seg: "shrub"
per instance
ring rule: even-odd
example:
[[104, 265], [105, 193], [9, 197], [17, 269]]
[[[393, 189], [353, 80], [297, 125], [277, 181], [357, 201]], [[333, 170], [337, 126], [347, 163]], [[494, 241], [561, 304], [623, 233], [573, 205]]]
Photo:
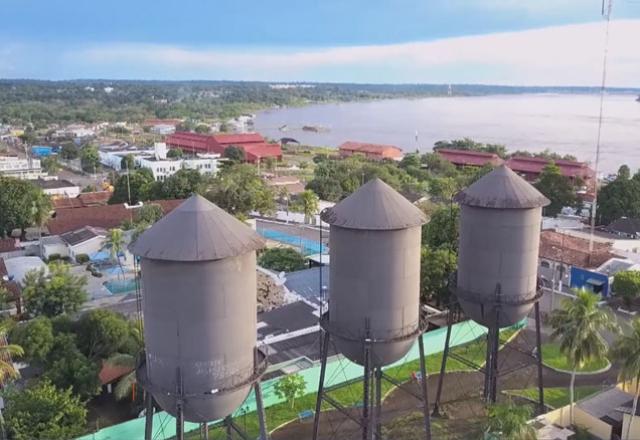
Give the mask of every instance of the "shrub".
[[52, 253], [54, 254], [49, 255], [48, 260], [48, 262], [59, 260], [61, 259], [61, 255], [57, 253]]
[[75, 258], [77, 263], [82, 264], [89, 262], [90, 259], [88, 255], [86, 254], [77, 254]]
[[289, 272], [304, 269], [305, 265], [304, 256], [292, 248], [272, 248], [265, 251], [259, 258], [259, 266], [276, 271], [282, 271]]

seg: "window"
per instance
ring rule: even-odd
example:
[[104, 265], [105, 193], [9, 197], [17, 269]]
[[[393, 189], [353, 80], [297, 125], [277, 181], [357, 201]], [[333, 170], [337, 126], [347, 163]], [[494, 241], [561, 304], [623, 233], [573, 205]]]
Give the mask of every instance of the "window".
[[540, 264], [541, 267], [546, 268], [550, 268], [550, 263], [548, 261], [544, 260], [542, 260]]

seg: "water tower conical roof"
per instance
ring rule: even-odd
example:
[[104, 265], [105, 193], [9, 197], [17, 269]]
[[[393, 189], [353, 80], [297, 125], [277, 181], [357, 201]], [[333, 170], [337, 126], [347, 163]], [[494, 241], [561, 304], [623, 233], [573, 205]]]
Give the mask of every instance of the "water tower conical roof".
[[542, 207], [547, 205], [551, 202], [532, 185], [503, 164], [484, 176], [467, 188], [461, 191], [455, 196], [455, 200], [463, 205], [486, 208], [507, 209], [522, 209]]
[[200, 195], [193, 195], [143, 233], [130, 247], [131, 253], [145, 258], [174, 261], [201, 261], [216, 260], [240, 255], [263, 247], [265, 243], [263, 239], [249, 227]]
[[331, 208], [324, 211], [321, 215], [323, 221], [332, 225], [351, 229], [374, 230], [391, 230], [408, 228], [424, 224], [427, 220], [423, 212], [379, 178], [375, 178], [366, 183], [355, 192]]

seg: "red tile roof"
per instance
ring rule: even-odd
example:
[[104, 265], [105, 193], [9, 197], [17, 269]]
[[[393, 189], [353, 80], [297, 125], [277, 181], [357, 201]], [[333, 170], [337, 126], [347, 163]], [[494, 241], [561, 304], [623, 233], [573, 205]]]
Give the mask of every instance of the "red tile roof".
[[539, 253], [539, 257], [553, 261], [560, 262], [572, 266], [582, 268], [596, 268], [612, 258], [619, 257], [612, 250], [612, 244], [603, 242], [594, 242], [593, 247], [593, 252], [589, 253], [589, 240], [553, 231], [547, 230], [541, 233]]
[[264, 158], [268, 157], [272, 157], [279, 160], [282, 156], [282, 150], [280, 144], [259, 143], [255, 144], [243, 144], [237, 145], [245, 151], [245, 159], [249, 162], [255, 162]]
[[259, 143], [265, 143], [263, 136], [257, 133], [245, 133], [243, 134], [218, 134], [210, 136], [220, 145], [224, 145], [225, 146], [238, 144]]
[[[135, 212], [135, 209], [126, 209], [124, 204], [82, 207], [74, 209], [64, 209], [56, 210], [54, 217], [46, 224], [51, 235], [57, 235], [83, 228], [86, 226], [92, 226], [107, 229], [120, 226], [126, 220], [131, 219]], [[165, 214], [171, 211], [180, 204], [183, 200], [159, 200], [155, 201], [144, 202], [147, 204], [157, 204], [161, 206]]]
[[495, 153], [482, 152], [470, 150], [446, 149], [436, 149], [436, 153], [455, 165], [462, 166], [483, 166], [489, 163], [496, 166], [502, 164], [503, 160]]
[[178, 148], [189, 151], [215, 153], [221, 153], [222, 151], [211, 135], [186, 132], [178, 132], [166, 136], [165, 143], [171, 148]]
[[[552, 162], [549, 159], [519, 156], [514, 156], [507, 161], [507, 165], [514, 171], [519, 173], [540, 174], [543, 170], [545, 166]], [[556, 160], [552, 161], [560, 168], [562, 174], [567, 177], [580, 177], [584, 179], [588, 179], [593, 177], [594, 171], [590, 169], [587, 163], [563, 160]]]
[[342, 151], [362, 153], [393, 158], [402, 156], [402, 149], [393, 145], [382, 144], [362, 143], [364, 142], [347, 141], [339, 146], [339, 150]]
[[18, 241], [16, 239], [12, 238], [8, 238], [4, 239], [0, 239], [0, 253], [5, 252], [10, 252], [19, 249], [17, 245]]

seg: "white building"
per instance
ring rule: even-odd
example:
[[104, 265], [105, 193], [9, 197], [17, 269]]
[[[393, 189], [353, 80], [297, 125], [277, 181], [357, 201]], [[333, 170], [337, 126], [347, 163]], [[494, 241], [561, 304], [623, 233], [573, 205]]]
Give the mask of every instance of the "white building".
[[99, 152], [101, 163], [116, 170], [121, 171], [121, 162], [124, 156], [132, 155], [134, 162], [137, 167], [150, 169], [155, 180], [162, 181], [171, 176], [181, 169], [192, 169], [197, 170], [202, 174], [216, 174], [219, 168], [220, 154], [200, 154], [195, 157], [177, 158], [167, 158], [167, 148], [165, 143], [156, 143], [153, 150], [103, 151]]
[[175, 133], [176, 129], [174, 125], [164, 124], [159, 124], [151, 127], [150, 130], [153, 133], [162, 135], [166, 135]]
[[77, 230], [60, 235], [61, 240], [68, 246], [68, 255], [75, 260], [77, 259], [78, 255], [85, 255], [89, 256], [101, 250], [105, 241], [106, 233], [105, 229], [96, 228], [87, 226]]
[[40, 160], [36, 159], [23, 159], [11, 156], [0, 156], [0, 175], [7, 177], [13, 177], [21, 179], [37, 179], [47, 175], [42, 170]]

